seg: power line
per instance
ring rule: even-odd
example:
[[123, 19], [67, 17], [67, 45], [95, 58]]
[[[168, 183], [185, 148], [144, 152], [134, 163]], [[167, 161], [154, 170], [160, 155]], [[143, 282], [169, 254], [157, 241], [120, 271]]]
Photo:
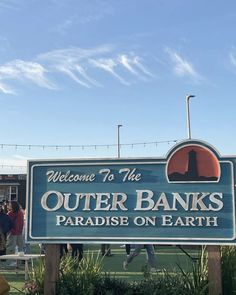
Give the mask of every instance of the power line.
[[[16, 148], [14, 149], [22, 148], [26, 148], [29, 150], [37, 148], [40, 149], [44, 150], [49, 149], [57, 149], [55, 150], [64, 149], [72, 150], [75, 149], [81, 149], [83, 150], [89, 148], [94, 148], [95, 150], [98, 148], [112, 148], [117, 147], [117, 144], [91, 144], [69, 145], [54, 145], [32, 144], [12, 144], [0, 143], [0, 147], [1, 149], [8, 148]], [[142, 142], [130, 143], [126, 143], [120, 144], [120, 147], [129, 147], [133, 148], [138, 146], [142, 146], [144, 147], [148, 146], [153, 145], [157, 147], [160, 144], [167, 144], [176, 143], [180, 140], [165, 140], [161, 141]], [[21, 165], [1, 164], [0, 162], [0, 168], [9, 168], [14, 169], [12, 168], [26, 169], [26, 166]]]
[[[70, 150], [75, 149], [80, 149], [95, 148], [93, 149], [102, 148], [108, 148], [117, 147], [117, 144], [90, 144], [70, 145], [56, 145], [36, 144], [14, 144], [0, 143], [0, 148], [4, 149], [8, 147], [17, 149], [20, 148], [26, 148], [30, 150], [34, 148], [38, 148], [43, 150], [48, 149], [57, 149], [55, 150], [62, 149], [66, 149]], [[154, 145], [158, 146], [159, 144], [163, 144], [167, 143], [168, 144], [172, 143], [176, 143], [179, 141], [177, 140], [165, 140], [161, 141], [144, 142], [130, 143], [126, 143], [120, 144], [120, 147], [130, 147], [141, 146], [145, 147], [148, 145]]]

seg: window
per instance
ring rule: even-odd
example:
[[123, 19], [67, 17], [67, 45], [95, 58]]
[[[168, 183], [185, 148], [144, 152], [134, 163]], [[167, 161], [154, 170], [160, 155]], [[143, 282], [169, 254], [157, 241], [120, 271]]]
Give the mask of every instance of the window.
[[0, 201], [18, 201], [18, 186], [16, 185], [12, 185], [8, 184], [10, 185], [0, 185]]
[[17, 201], [18, 199], [18, 187], [16, 186], [10, 186], [9, 199], [11, 201]]

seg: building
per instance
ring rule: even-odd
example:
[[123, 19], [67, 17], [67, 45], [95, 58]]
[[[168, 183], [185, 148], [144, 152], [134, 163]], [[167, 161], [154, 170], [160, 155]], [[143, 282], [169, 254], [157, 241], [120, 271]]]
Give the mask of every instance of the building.
[[11, 201], [15, 200], [19, 202], [23, 209], [25, 209], [26, 203], [26, 174], [0, 174], [0, 202], [5, 201]]

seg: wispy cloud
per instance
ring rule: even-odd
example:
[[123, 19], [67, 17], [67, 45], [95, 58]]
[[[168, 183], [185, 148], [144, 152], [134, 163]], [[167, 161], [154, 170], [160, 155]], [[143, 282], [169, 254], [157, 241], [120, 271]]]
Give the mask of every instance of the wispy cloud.
[[0, 92], [3, 92], [5, 94], [16, 94], [15, 91], [6, 85], [0, 82]]
[[78, 27], [80, 25], [85, 25], [89, 23], [98, 21], [102, 19], [105, 15], [105, 13], [101, 12], [96, 12], [96, 14], [88, 14], [80, 16], [76, 15], [69, 16], [69, 17], [62, 22], [55, 26], [55, 27], [51, 30], [64, 35], [65, 34], [74, 26]]
[[94, 13], [88, 14], [90, 15], [83, 16], [79, 19], [79, 23], [84, 24], [89, 24], [87, 23], [98, 21], [104, 18], [107, 13], [108, 15], [108, 12], [104, 11], [99, 11], [101, 12]]
[[185, 76], [190, 78], [194, 80], [195, 81], [200, 81], [203, 79], [201, 75], [197, 72], [192, 64], [182, 57], [176, 52], [175, 51], [168, 48], [166, 48], [166, 52], [167, 52], [173, 65], [173, 70], [176, 76], [183, 77]]
[[12, 9], [14, 10], [19, 8], [20, 6], [20, 2], [15, 0], [0, 0], [0, 9]]
[[236, 67], [236, 57], [232, 54], [234, 53], [230, 53], [229, 56], [231, 64]]
[[78, 65], [76, 65], [76, 69], [82, 77], [95, 86], [101, 87], [102, 85], [94, 79], [93, 79], [90, 77], [88, 75], [82, 66]]
[[123, 84], [125, 85], [129, 85], [131, 84], [128, 80], [124, 78], [118, 73], [121, 68], [123, 68], [129, 72], [129, 74], [131, 74], [143, 80], [147, 80], [147, 75], [149, 78], [154, 76], [145, 68], [145, 67], [141, 62], [141, 58], [140, 58], [136, 55], [132, 54], [128, 55], [129, 54], [120, 54], [117, 56], [112, 57], [114, 58], [108, 58], [90, 59], [89, 61], [92, 66], [99, 68], [109, 73], [117, 79]]
[[90, 85], [84, 81], [83, 81], [78, 77], [74, 71], [75, 71], [75, 68], [73, 67], [71, 68], [67, 65], [57, 65], [55, 68], [59, 71], [67, 75], [71, 78], [76, 82], [81, 85], [85, 87], [90, 88]]
[[63, 22], [59, 24], [54, 28], [51, 30], [56, 32], [62, 34], [63, 34], [63, 35], [67, 33], [67, 32], [73, 25], [77, 23], [78, 19], [77, 16], [73, 15], [74, 16], [71, 16], [67, 19], [63, 21]]
[[104, 46], [100, 46], [93, 48], [86, 49], [74, 47], [63, 49], [50, 51], [46, 53], [40, 54], [37, 58], [42, 60], [46, 60], [57, 63], [61, 60], [61, 62], [74, 62], [91, 57], [92, 56], [98, 56], [102, 54], [107, 54], [111, 52], [113, 48], [111, 45], [102, 45]]
[[[77, 28], [92, 23], [97, 22], [108, 16], [112, 15], [114, 12], [114, 6], [110, 0], [104, 0], [82, 1], [78, 0], [74, 1], [65, 0], [55, 1], [53, 0], [53, 4], [56, 5], [59, 10], [69, 11], [73, 11], [73, 14], [68, 16], [60, 23], [55, 26], [52, 30], [60, 34], [65, 34], [73, 27]], [[81, 4], [77, 3], [81, 1]]]
[[124, 55], [120, 55], [118, 58], [119, 62], [130, 72], [135, 75], [139, 76], [138, 72], [136, 70], [133, 66], [134, 62], [135, 61], [127, 56], [128, 55], [122, 54]]
[[123, 54], [118, 57], [118, 60], [120, 63], [122, 65], [131, 73], [139, 77], [139, 78], [146, 79], [145, 76], [154, 77], [154, 75], [149, 71], [148, 71], [146, 67], [142, 64], [141, 59], [139, 56], [132, 55], [130, 56], [125, 55], [127, 54]]
[[19, 60], [14, 60], [2, 66], [0, 66], [0, 76], [1, 88], [2, 92], [7, 93], [13, 93], [13, 91], [8, 86], [4, 85], [1, 81], [6, 80], [22, 80], [20, 81], [26, 80], [30, 81], [39, 86], [42, 87], [50, 89], [55, 89], [55, 85], [47, 79], [45, 75], [47, 71], [41, 64], [34, 62]]
[[[154, 77], [154, 76], [144, 64], [144, 62], [138, 54], [133, 53], [116, 53], [112, 45], [105, 45], [87, 49], [77, 48], [69, 48], [47, 52], [39, 55], [32, 61], [14, 60], [5, 64], [0, 67], [0, 92], [7, 94], [11, 94], [15, 93], [11, 86], [11, 80], [29, 81], [40, 87], [51, 89], [57, 89], [56, 83], [57, 83], [58, 76], [54, 75], [60, 73], [66, 75], [75, 82], [81, 86], [88, 88], [104, 86], [98, 81], [98, 78], [95, 79], [96, 71], [101, 70], [109, 74], [121, 83], [127, 86], [134, 82], [134, 78], [138, 78], [147, 81]], [[52, 83], [51, 76], [53, 76], [55, 83]]]
[[39, 56], [39, 60], [47, 61], [53, 69], [68, 75], [71, 78], [79, 84], [88, 88], [95, 86], [102, 86], [99, 81], [96, 80], [87, 72], [92, 71], [91, 67], [101, 69], [116, 78], [121, 83], [125, 85], [130, 85], [130, 83], [127, 79], [127, 77], [124, 78], [121, 73], [122, 68], [128, 70], [129, 74], [137, 76], [146, 80], [147, 77], [153, 77], [152, 73], [142, 64], [140, 56], [133, 54], [113, 54], [113, 46], [109, 45], [105, 45], [90, 49], [72, 48], [48, 52]]
[[97, 56], [109, 53], [111, 50], [111, 46], [107, 45], [90, 49], [72, 48], [52, 51], [38, 56], [38, 59], [43, 62], [47, 62], [47, 64], [52, 70], [64, 73], [74, 80], [74, 81], [82, 86], [89, 88], [93, 86], [101, 86], [101, 84], [97, 81], [91, 77], [90, 77], [85, 68], [88, 63], [88, 59], [93, 56]]
[[110, 58], [106, 59], [104, 58], [100, 58], [102, 59], [93, 60], [95, 59], [90, 59], [90, 64], [94, 66], [95, 67], [100, 68], [104, 70], [112, 75], [119, 80], [122, 84], [127, 85], [128, 85], [131, 84], [126, 81], [118, 74], [116, 72], [114, 69], [116, 66], [117, 68], [117, 64], [115, 60]]
[[0, 52], [4, 52], [10, 49], [10, 44], [7, 38], [3, 36], [0, 36]]

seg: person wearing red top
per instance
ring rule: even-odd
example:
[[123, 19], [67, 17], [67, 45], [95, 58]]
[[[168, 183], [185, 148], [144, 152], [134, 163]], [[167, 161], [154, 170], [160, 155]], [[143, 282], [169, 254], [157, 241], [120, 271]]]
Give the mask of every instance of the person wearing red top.
[[23, 250], [24, 242], [22, 234], [24, 223], [24, 216], [19, 204], [17, 201], [12, 201], [10, 204], [10, 209], [8, 213], [8, 215], [11, 219], [12, 220], [13, 226], [8, 236], [8, 250], [9, 254], [14, 254], [16, 246], [18, 247], [18, 252], [24, 251]]

